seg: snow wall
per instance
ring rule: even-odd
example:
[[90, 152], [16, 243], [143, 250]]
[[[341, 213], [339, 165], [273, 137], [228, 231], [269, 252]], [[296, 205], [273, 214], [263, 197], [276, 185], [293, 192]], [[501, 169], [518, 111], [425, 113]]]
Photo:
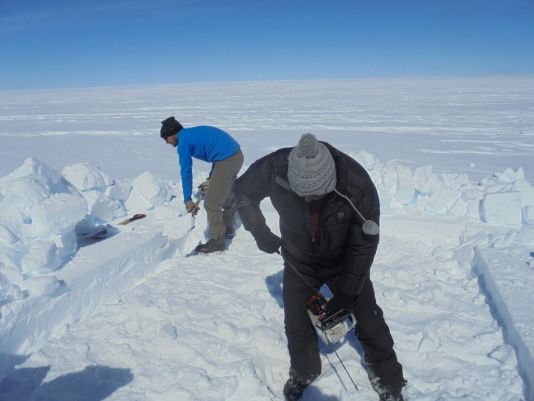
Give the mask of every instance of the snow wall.
[[[160, 262], [174, 253], [187, 239], [190, 221], [176, 218], [182, 211], [180, 188], [174, 183], [165, 182], [147, 172], [128, 182], [120, 182], [89, 163], [79, 163], [67, 166], [60, 173], [35, 158], [28, 158], [21, 167], [0, 179], [0, 352], [8, 354], [27, 354], [41, 348], [51, 336], [59, 336], [72, 324], [92, 312], [99, 303], [118, 296], [155, 270]], [[485, 227], [498, 227], [506, 232], [505, 239], [482, 244], [492, 251], [478, 249], [474, 254], [473, 264], [475, 273], [480, 275], [489, 299], [510, 343], [515, 347], [523, 374], [531, 390], [533, 386], [532, 337], [517, 328], [527, 317], [514, 314], [513, 296], [502, 291], [496, 277], [498, 269], [488, 268], [496, 253], [503, 255], [511, 246], [534, 247], [534, 189], [527, 180], [522, 169], [508, 169], [478, 182], [471, 182], [465, 174], [435, 173], [431, 166], [412, 168], [397, 160], [384, 164], [366, 152], [349, 154], [366, 168], [380, 193], [383, 214], [444, 218]], [[108, 228], [114, 235], [104, 241], [83, 246], [84, 236], [102, 227]], [[116, 223], [128, 215], [147, 211], [148, 217], [142, 223], [117, 229]], [[172, 231], [181, 235], [169, 235], [169, 229], [162, 228], [161, 219], [174, 220]], [[531, 269], [520, 278], [529, 281]], [[198, 177], [205, 177], [205, 172], [198, 172]]]

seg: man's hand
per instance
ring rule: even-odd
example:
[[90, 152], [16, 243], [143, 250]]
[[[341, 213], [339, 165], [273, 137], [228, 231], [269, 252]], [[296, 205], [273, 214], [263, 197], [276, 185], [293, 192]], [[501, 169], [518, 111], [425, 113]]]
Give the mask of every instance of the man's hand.
[[353, 312], [353, 303], [350, 298], [345, 297], [339, 294], [332, 297], [328, 302], [326, 308], [327, 314], [330, 316], [343, 309], [350, 311], [348, 312]]
[[260, 228], [253, 231], [252, 234], [256, 241], [258, 248], [264, 252], [272, 254], [278, 251], [282, 244], [281, 238], [271, 232], [271, 230], [265, 225]]
[[208, 178], [198, 186], [198, 190], [199, 189], [204, 192], [208, 192], [207, 191], [209, 187], [209, 183], [210, 179]]
[[196, 216], [196, 215], [200, 209], [198, 205], [191, 200], [188, 200], [185, 205], [187, 212], [192, 214], [192, 216]]

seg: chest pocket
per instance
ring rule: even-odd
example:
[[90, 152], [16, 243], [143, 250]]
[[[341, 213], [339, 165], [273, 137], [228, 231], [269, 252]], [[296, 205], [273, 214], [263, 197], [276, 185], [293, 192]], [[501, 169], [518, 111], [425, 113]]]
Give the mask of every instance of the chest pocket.
[[347, 207], [340, 207], [337, 211], [327, 214], [324, 219], [321, 219], [319, 230], [320, 234], [320, 241], [316, 249], [316, 253], [329, 260], [338, 260], [342, 258], [347, 240], [352, 218], [352, 215]]

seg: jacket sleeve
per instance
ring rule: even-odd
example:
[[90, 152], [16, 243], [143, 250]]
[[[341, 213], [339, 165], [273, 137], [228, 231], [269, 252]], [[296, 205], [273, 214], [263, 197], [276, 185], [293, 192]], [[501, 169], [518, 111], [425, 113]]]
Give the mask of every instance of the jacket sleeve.
[[265, 218], [260, 208], [260, 204], [262, 200], [270, 195], [272, 184], [273, 175], [272, 160], [271, 155], [267, 155], [253, 163], [244, 174], [243, 174], [236, 180], [234, 188], [234, 195], [239, 215], [244, 227], [247, 231], [253, 232], [257, 229], [265, 226], [266, 222]]
[[[379, 235], [367, 235], [363, 233], [361, 220], [355, 215], [355, 220], [349, 231], [344, 257], [343, 270], [341, 282], [341, 291], [344, 296], [354, 301], [361, 291], [365, 283], [368, 279], [371, 266], [372, 265], [379, 241]], [[366, 219], [371, 220], [379, 224], [380, 210], [378, 194], [372, 183], [365, 191], [358, 205], [358, 209]]]
[[179, 159], [181, 180], [183, 193], [184, 203], [186, 203], [191, 200], [192, 194], [192, 157], [191, 152], [187, 144], [181, 144], [183, 145], [178, 147], [178, 151]]

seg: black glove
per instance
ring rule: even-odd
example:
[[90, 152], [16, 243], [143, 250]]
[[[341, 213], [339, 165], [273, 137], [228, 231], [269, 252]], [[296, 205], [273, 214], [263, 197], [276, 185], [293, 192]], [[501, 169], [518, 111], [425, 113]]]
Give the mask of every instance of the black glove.
[[264, 252], [272, 254], [278, 251], [282, 244], [281, 238], [271, 232], [271, 230], [265, 225], [260, 228], [251, 232], [253, 236], [256, 241], [258, 248]]
[[343, 309], [347, 310], [352, 313], [353, 311], [353, 303], [351, 299], [347, 297], [337, 294], [339, 295], [335, 295], [328, 301], [326, 309], [328, 315], [332, 315], [339, 311]]

